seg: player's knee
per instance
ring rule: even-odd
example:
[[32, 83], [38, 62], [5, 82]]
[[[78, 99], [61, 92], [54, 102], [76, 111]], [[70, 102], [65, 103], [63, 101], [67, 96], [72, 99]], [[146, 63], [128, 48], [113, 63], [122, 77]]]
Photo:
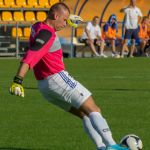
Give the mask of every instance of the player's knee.
[[90, 96], [80, 107], [80, 111], [84, 112], [86, 115], [87, 115], [92, 112], [101, 112], [100, 109], [95, 103], [92, 97]]
[[128, 45], [128, 41], [125, 41], [123, 44], [127, 46]]
[[97, 112], [100, 112], [101, 114], [101, 110], [98, 106], [97, 108]]
[[135, 45], [135, 40], [131, 40], [131, 45]]
[[101, 113], [101, 111], [99, 107], [95, 105], [96, 106], [92, 106], [84, 108], [84, 110], [82, 111], [84, 111], [86, 115], [88, 115], [92, 112], [97, 112]]

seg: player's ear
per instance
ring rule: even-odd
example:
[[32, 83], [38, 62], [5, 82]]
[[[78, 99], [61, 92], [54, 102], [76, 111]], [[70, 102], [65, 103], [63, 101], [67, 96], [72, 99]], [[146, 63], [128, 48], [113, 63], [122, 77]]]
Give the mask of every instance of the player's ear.
[[55, 13], [53, 17], [54, 20], [57, 20], [59, 16], [58, 17], [58, 13]]

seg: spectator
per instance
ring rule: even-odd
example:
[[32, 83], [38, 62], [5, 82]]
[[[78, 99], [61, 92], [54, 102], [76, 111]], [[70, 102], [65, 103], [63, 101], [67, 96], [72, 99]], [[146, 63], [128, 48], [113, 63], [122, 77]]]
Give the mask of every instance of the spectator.
[[150, 12], [149, 10], [148, 17], [148, 33], [150, 39]]
[[116, 46], [116, 41], [117, 39], [121, 40], [121, 39], [117, 34], [118, 30], [118, 26], [117, 19], [115, 14], [112, 14], [109, 18], [107, 23], [104, 25], [103, 30], [103, 38], [105, 41], [106, 42], [110, 42], [112, 49], [112, 57], [116, 57], [118, 58], [119, 56], [116, 51], [116, 47], [115, 44]]
[[150, 39], [150, 12], [149, 10], [148, 17], [148, 33]]
[[144, 47], [144, 52], [146, 55], [147, 56], [148, 56], [147, 51], [147, 50], [150, 46], [150, 12], [149, 10], [148, 17], [148, 33], [149, 39], [147, 43], [146, 44], [145, 49]]
[[[81, 42], [83, 42], [90, 46], [91, 49], [95, 56], [106, 57], [107, 57], [107, 56], [103, 54], [104, 46], [104, 40], [102, 39], [100, 26], [99, 25], [99, 18], [98, 16], [94, 16], [93, 20], [90, 22], [88, 22], [85, 28], [85, 30], [81, 38]], [[97, 47], [100, 48], [100, 52], [98, 53], [96, 50], [95, 46], [99, 46]]]
[[149, 38], [148, 33], [148, 17], [146, 16], [144, 16], [142, 20], [140, 25], [139, 26], [139, 37], [140, 43], [141, 53], [143, 56], [147, 56], [147, 55], [144, 50], [145, 47], [147, 43]]
[[121, 53], [121, 57], [124, 57], [124, 50], [127, 46], [128, 44], [128, 40], [132, 39], [131, 40], [131, 49], [129, 55], [129, 57], [133, 57], [133, 55], [135, 48], [135, 40], [138, 39], [138, 25], [141, 19], [142, 15], [141, 10], [137, 7], [136, 6], [136, 0], [130, 0], [130, 5], [126, 7], [121, 9], [120, 12], [124, 12], [125, 14], [125, 34], [124, 38], [123, 45]]

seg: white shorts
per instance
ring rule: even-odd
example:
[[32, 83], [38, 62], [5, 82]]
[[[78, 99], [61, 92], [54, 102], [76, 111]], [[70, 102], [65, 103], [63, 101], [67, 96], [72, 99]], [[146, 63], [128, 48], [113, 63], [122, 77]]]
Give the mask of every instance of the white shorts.
[[76, 108], [79, 108], [88, 97], [91, 96], [91, 92], [88, 90], [82, 85], [77, 81], [67, 74], [69, 73], [65, 71], [61, 71], [63, 72], [60, 72], [50, 76], [43, 80], [39, 80], [38, 83], [38, 85], [39, 89], [45, 98], [50, 102], [54, 104], [67, 111], [69, 111], [72, 106]]

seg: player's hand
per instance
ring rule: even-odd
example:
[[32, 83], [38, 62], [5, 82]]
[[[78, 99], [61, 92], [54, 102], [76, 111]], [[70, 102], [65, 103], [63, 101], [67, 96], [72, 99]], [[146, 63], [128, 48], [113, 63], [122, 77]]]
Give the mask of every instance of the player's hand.
[[12, 84], [10, 87], [10, 89], [9, 89], [11, 94], [18, 96], [24, 97], [24, 89], [22, 85], [23, 78], [19, 76], [15, 76]]
[[67, 21], [68, 25], [73, 26], [71, 27], [77, 28], [80, 23], [84, 21], [83, 20], [80, 16], [71, 14], [70, 15]]

